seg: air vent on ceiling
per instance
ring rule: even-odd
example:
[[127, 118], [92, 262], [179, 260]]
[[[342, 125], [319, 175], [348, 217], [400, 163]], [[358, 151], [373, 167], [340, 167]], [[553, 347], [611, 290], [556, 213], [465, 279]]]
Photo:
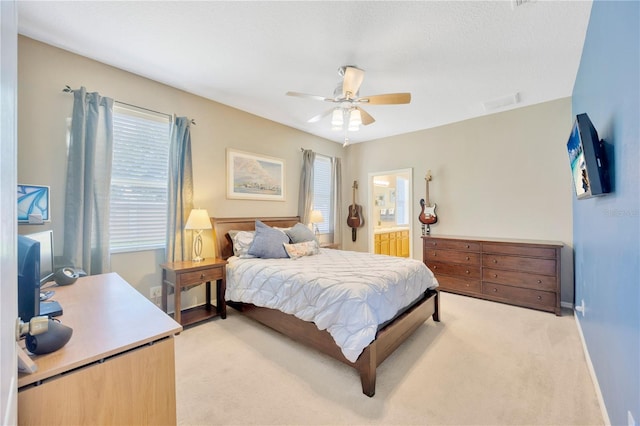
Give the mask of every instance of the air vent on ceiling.
[[485, 112], [488, 112], [503, 108], [520, 102], [520, 96], [518, 92], [514, 93], [514, 94], [506, 96], [492, 100], [484, 102], [483, 105]]

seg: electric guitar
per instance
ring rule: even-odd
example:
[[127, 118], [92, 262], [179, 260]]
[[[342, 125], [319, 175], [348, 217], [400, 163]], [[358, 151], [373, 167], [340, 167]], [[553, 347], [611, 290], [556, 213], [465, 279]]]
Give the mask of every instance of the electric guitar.
[[426, 202], [424, 198], [420, 200], [421, 212], [418, 219], [421, 223], [426, 225], [435, 224], [438, 220], [435, 212], [436, 208], [436, 204], [431, 205], [429, 199], [429, 181], [433, 180], [432, 179], [431, 172], [430, 169], [425, 176], [426, 186]]
[[356, 241], [356, 229], [364, 225], [364, 221], [362, 218], [362, 207], [356, 203], [356, 191], [358, 187], [357, 181], [354, 181], [352, 188], [353, 188], [353, 203], [349, 207], [349, 211], [347, 221], [348, 226], [352, 228], [352, 241]]

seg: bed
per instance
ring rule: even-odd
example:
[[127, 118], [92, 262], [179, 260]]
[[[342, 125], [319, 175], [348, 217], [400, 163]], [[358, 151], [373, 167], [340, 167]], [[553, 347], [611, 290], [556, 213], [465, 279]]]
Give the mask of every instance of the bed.
[[[351, 253], [357, 256], [382, 256], [351, 252], [339, 252], [329, 249], [320, 249], [320, 256], [313, 256], [294, 260], [268, 259], [240, 259], [234, 255], [232, 233], [239, 231], [253, 231], [257, 220], [270, 227], [279, 228], [289, 228], [299, 223], [299, 217], [279, 217], [273, 218], [254, 217], [250, 218], [211, 218], [218, 257], [229, 260], [227, 267], [227, 304], [251, 318], [299, 342], [316, 349], [325, 354], [356, 369], [360, 376], [363, 393], [371, 398], [375, 394], [376, 368], [422, 324], [431, 316], [434, 321], [439, 321], [439, 294], [433, 274], [425, 268], [431, 278], [425, 278], [417, 296], [408, 295], [402, 296], [411, 299], [388, 320], [376, 325], [373, 330], [368, 326], [362, 334], [371, 334], [369, 341], [362, 349], [348, 345], [345, 350], [343, 339], [337, 337], [335, 327], [325, 327], [322, 319], [314, 321], [303, 312], [286, 313], [280, 308], [272, 308], [269, 300], [257, 298], [241, 297], [245, 292], [233, 288], [234, 281], [243, 282], [239, 270], [249, 271], [259, 268], [271, 268], [271, 274], [275, 271], [285, 275], [289, 272], [286, 263], [301, 269], [306, 262], [319, 262], [323, 257], [339, 259]], [[262, 300], [254, 304], [246, 300]], [[334, 281], [344, 279], [340, 278], [331, 277]], [[328, 268], [321, 268], [325, 275]], [[386, 256], [375, 260], [387, 260]], [[291, 275], [300, 275], [299, 270]], [[361, 273], [355, 278], [362, 279]], [[361, 344], [358, 339], [352, 340]]]

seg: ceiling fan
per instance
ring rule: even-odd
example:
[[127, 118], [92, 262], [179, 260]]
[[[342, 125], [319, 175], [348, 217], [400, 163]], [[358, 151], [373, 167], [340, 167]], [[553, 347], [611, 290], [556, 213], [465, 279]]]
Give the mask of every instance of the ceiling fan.
[[359, 126], [372, 124], [376, 120], [359, 105], [374, 105], [407, 104], [411, 99], [411, 93], [396, 93], [365, 96], [359, 97], [359, 89], [364, 77], [364, 71], [354, 66], [344, 66], [339, 68], [338, 73], [343, 78], [334, 91], [334, 97], [327, 97], [289, 91], [285, 95], [330, 102], [337, 105], [322, 113], [310, 118], [307, 122], [312, 123], [320, 121], [323, 117], [332, 116], [332, 127], [337, 130], [351, 131], [358, 130]]

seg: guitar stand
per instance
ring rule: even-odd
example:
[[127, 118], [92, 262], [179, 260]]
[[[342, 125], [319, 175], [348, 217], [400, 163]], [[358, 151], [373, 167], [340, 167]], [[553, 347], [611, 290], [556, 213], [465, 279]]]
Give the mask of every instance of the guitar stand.
[[425, 236], [430, 234], [430, 225], [428, 224], [422, 224], [422, 235]]

